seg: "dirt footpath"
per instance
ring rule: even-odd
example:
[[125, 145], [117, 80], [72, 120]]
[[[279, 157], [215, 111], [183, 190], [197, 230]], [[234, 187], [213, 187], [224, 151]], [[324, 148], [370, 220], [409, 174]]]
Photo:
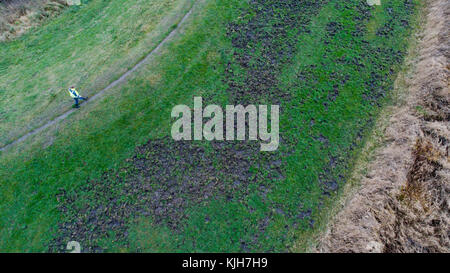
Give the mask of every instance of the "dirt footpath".
[[341, 204], [342, 208], [333, 219], [316, 250], [322, 252], [450, 252], [450, 212], [449, 208], [450, 194], [450, 164], [449, 153], [450, 131], [450, 111], [449, 107], [450, 93], [448, 82], [449, 74], [450, 36], [450, 2], [446, 0], [428, 0], [424, 11], [424, 23], [417, 46], [413, 46], [407, 63], [408, 71], [400, 75], [396, 84], [398, 89], [405, 89], [403, 101], [391, 109], [387, 124], [382, 133], [382, 144], [375, 151], [374, 157], [364, 169], [364, 175], [357, 177], [360, 184], [355, 190], [349, 190]]

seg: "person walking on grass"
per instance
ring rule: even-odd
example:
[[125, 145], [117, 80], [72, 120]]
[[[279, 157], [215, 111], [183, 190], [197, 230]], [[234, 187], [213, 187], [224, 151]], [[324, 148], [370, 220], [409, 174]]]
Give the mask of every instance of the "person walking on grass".
[[74, 106], [75, 108], [79, 108], [79, 99], [87, 101], [88, 97], [85, 98], [79, 95], [79, 94], [73, 85], [68, 90], [71, 97], [75, 100], [75, 104]]

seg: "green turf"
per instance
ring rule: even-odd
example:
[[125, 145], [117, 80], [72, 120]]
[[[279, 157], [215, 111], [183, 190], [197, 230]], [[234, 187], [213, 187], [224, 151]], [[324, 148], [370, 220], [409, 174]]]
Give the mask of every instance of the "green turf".
[[121, 2], [115, 1], [90, 1], [81, 7], [75, 6], [68, 8], [57, 18], [15, 41], [7, 43], [0, 43], [0, 132], [0, 147], [11, 142], [30, 130], [38, 127], [59, 115], [69, 108], [72, 102], [68, 98], [67, 88], [72, 85], [76, 86], [84, 96], [91, 96], [117, 78], [141, 59], [160, 42], [177, 22], [179, 15], [185, 13], [192, 2], [188, 0], [146, 0]]
[[[174, 232], [164, 225], [155, 224], [151, 217], [130, 218], [129, 241], [116, 241], [114, 234], [107, 234], [95, 243], [107, 251], [243, 251], [242, 242], [251, 242], [258, 233], [257, 242], [251, 245], [249, 251], [266, 251], [305, 250], [309, 242], [310, 235], [322, 225], [321, 215], [336, 194], [324, 195], [321, 181], [334, 181], [342, 186], [351, 171], [352, 161], [362, 144], [380, 107], [387, 100], [371, 92], [367, 84], [376, 75], [375, 90], [389, 92], [402, 58], [397, 53], [405, 54], [410, 30], [401, 20], [410, 20], [412, 16], [407, 11], [403, 1], [382, 1], [384, 6], [371, 9], [371, 18], [365, 18], [358, 24], [353, 19], [362, 12], [354, 7], [362, 1], [350, 0], [345, 3], [352, 8], [342, 9], [342, 1], [329, 1], [308, 24], [309, 32], [288, 31], [286, 38], [296, 42], [294, 56], [285, 61], [277, 75], [280, 89], [291, 95], [291, 99], [282, 102], [286, 110], [281, 114], [281, 134], [294, 143], [279, 147], [284, 179], [277, 181], [264, 200], [250, 184], [247, 194], [237, 201], [228, 202], [220, 196], [188, 208], [180, 231]], [[170, 138], [171, 108], [178, 104], [192, 105], [193, 95], [203, 95], [223, 105], [229, 98], [224, 78], [226, 63], [232, 62], [236, 81], [242, 82], [246, 71], [235, 65], [233, 57], [234, 48], [226, 31], [228, 23], [245, 24], [252, 13], [247, 1], [219, 0], [215, 1], [198, 1], [192, 17], [186, 22], [186, 28], [126, 84], [113, 88], [104, 99], [88, 104], [64, 122], [0, 154], [0, 251], [47, 251], [50, 243], [58, 234], [58, 224], [78, 217], [58, 211], [57, 193], [64, 191], [77, 195], [76, 203], [109, 201], [96, 199], [79, 190], [87, 183], [100, 177], [103, 172], [125, 166], [135, 147], [151, 139]], [[61, 73], [53, 87], [73, 81], [94, 92], [118, 75], [120, 70], [109, 71], [111, 63], [98, 64], [109, 76], [101, 81], [102, 73], [85, 76], [79, 72], [67, 77], [75, 66], [83, 72], [91, 60], [78, 57], [66, 62], [68, 52], [49, 53], [39, 60], [38, 54], [53, 44], [52, 39], [64, 39], [86, 28], [96, 20], [99, 29], [88, 37], [79, 36], [79, 52], [92, 48], [102, 48], [112, 56], [118, 56], [113, 64], [130, 64], [139, 57], [128, 59], [129, 46], [144, 39], [132, 30], [117, 33], [117, 51], [105, 47], [110, 43], [97, 37], [108, 25], [113, 30], [128, 28], [129, 21], [121, 16], [122, 1], [93, 1], [81, 9], [73, 8], [41, 30], [25, 36], [16, 42], [0, 45], [2, 54], [8, 51], [34, 55], [38, 62], [11, 54], [1, 59], [0, 68], [9, 72], [0, 76], [0, 91], [7, 99], [0, 100], [1, 130], [24, 132], [43, 107], [37, 94], [24, 95], [26, 88], [41, 84], [44, 88], [49, 80], [48, 76], [31, 76], [49, 65]], [[48, 111], [54, 114], [63, 109], [65, 94], [60, 91]], [[338, 22], [341, 27], [333, 36], [325, 36], [329, 22]], [[375, 35], [393, 17], [392, 29], [387, 36]], [[332, 103], [329, 99], [334, 84], [340, 84], [339, 95]], [[297, 221], [296, 214], [308, 211], [312, 216]], [[7, 143], [13, 135], [2, 133], [0, 141]], [[270, 219], [261, 234], [260, 224], [268, 215]], [[113, 18], [100, 16], [107, 11], [119, 13]], [[262, 174], [257, 178], [268, 184], [274, 182]], [[251, 54], [259, 54], [263, 45], [257, 44]], [[19, 97], [8, 91], [16, 88], [22, 90]], [[352, 36], [362, 25], [361, 36]], [[14, 81], [14, 75], [20, 75], [23, 81]], [[17, 109], [28, 109], [22, 117]], [[142, 1], [125, 1], [133, 6]], [[52, 115], [44, 111], [42, 115], [49, 119]], [[347, 74], [346, 83], [340, 83]], [[270, 98], [260, 98], [262, 103]], [[16, 103], [24, 108], [14, 108]]]

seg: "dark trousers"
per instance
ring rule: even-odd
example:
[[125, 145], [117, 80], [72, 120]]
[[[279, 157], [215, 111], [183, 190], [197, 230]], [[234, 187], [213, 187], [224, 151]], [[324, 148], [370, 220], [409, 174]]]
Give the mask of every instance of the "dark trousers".
[[74, 98], [75, 102], [75, 107], [77, 107], [78, 109], [79, 105], [79, 99], [84, 100], [86, 100], [86, 98], [79, 96], [81, 97], [78, 97]]

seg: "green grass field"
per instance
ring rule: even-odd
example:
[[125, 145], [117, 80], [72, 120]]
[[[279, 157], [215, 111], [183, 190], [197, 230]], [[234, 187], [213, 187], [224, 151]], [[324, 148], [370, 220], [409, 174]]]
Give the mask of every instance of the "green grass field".
[[45, 26], [16, 41], [0, 45], [1, 58], [0, 67], [0, 87], [2, 98], [0, 102], [1, 116], [0, 131], [5, 132], [0, 135], [0, 146], [4, 146], [30, 130], [44, 124], [68, 108], [72, 104], [67, 99], [67, 88], [72, 85], [77, 86], [86, 95], [92, 95], [120, 76], [156, 46], [167, 34], [185, 12], [189, 9], [191, 2], [186, 0], [154, 0], [150, 1], [127, 1], [123, 3], [115, 1], [93, 1], [81, 8], [75, 6], [65, 11], [62, 15]]
[[[109, 1], [91, 0], [78, 7], [70, 7], [57, 18], [15, 41], [0, 44], [0, 146], [10, 143], [31, 129], [38, 127], [69, 109], [72, 102], [65, 89], [69, 84], [77, 85], [82, 94], [93, 95], [118, 77], [140, 60], [163, 40], [195, 2], [192, 14], [168, 43], [126, 82], [109, 90], [102, 99], [87, 103], [65, 120], [0, 153], [0, 251], [63, 252], [68, 241], [80, 241], [83, 251], [94, 252], [226, 252], [266, 252], [305, 251], [314, 243], [314, 235], [327, 223], [324, 217], [351, 173], [354, 160], [371, 130], [377, 114], [389, 100], [389, 94], [408, 47], [408, 41], [419, 5], [418, 1], [385, 0], [381, 6], [369, 7], [365, 1], [350, 0], [260, 1], [218, 0], [214, 1], [150, 0]], [[193, 96], [203, 96], [206, 104], [279, 104], [281, 109], [280, 124], [281, 145], [277, 152], [261, 153], [257, 144], [249, 142], [174, 142], [170, 136], [172, 107], [179, 104], [193, 105]]]

